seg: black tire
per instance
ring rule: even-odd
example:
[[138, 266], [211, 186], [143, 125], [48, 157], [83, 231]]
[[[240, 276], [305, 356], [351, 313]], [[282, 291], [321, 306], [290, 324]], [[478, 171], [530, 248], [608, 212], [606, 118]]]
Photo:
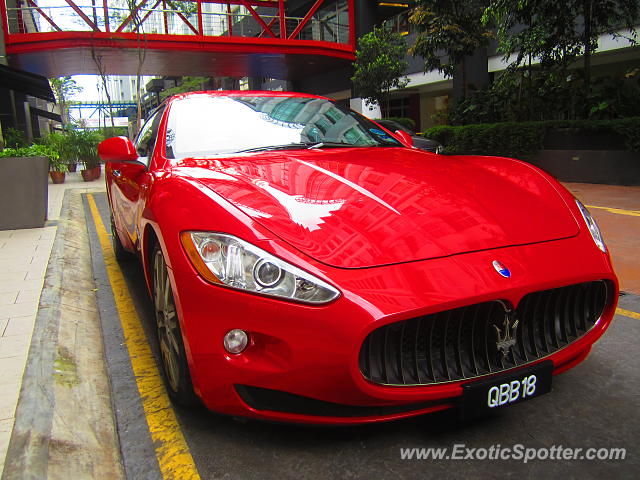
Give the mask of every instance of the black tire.
[[199, 400], [194, 391], [186, 357], [179, 321], [175, 307], [174, 297], [162, 249], [156, 244], [151, 257], [153, 280], [153, 300], [156, 322], [156, 327], [164, 380], [168, 395], [176, 404], [187, 407], [193, 407], [199, 405]]
[[111, 241], [113, 250], [117, 261], [121, 262], [125, 262], [130, 261], [135, 256], [123, 247], [117, 234], [113, 218], [112, 216], [110, 220], [111, 234]]

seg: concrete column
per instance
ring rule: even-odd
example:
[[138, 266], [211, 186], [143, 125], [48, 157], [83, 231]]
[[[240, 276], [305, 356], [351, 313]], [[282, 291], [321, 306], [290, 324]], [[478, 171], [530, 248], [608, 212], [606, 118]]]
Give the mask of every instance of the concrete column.
[[381, 111], [379, 106], [377, 103], [368, 105], [366, 104], [365, 100], [359, 97], [350, 99], [350, 108], [355, 111], [371, 119], [377, 119], [381, 118]]
[[25, 120], [25, 126], [27, 141], [29, 144], [33, 143], [34, 137], [33, 132], [33, 128], [31, 118], [30, 106], [28, 102], [24, 100], [23, 104], [24, 108]]

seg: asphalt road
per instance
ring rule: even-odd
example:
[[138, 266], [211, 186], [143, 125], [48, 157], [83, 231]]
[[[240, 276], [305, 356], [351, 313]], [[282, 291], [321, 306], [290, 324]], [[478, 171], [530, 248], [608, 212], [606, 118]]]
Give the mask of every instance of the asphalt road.
[[[489, 478], [517, 477], [522, 478], [637, 478], [640, 467], [640, 419], [638, 394], [640, 387], [640, 319], [617, 314], [612, 325], [582, 364], [554, 379], [553, 392], [526, 403], [514, 406], [496, 416], [465, 422], [458, 421], [456, 412], [451, 411], [383, 424], [353, 427], [308, 427], [235, 420], [200, 409], [196, 410], [175, 409], [179, 424], [201, 479], [285, 479], [289, 478], [328, 479], [405, 479], [437, 477], [460, 478], [474, 476]], [[137, 414], [138, 393], [125, 360], [108, 361], [112, 383], [118, 378], [117, 388], [112, 388], [116, 407], [130, 414], [118, 414], [121, 445], [129, 478], [156, 478], [164, 474], [153, 456], [153, 446], [146, 436], [144, 418]], [[625, 460], [531, 460], [525, 464], [522, 460], [439, 459], [405, 460], [401, 459], [401, 449], [440, 447], [448, 449], [445, 454], [474, 451], [480, 457], [493, 446], [494, 453], [499, 445], [500, 451], [520, 445], [524, 448], [541, 449], [557, 446], [576, 448], [625, 448]], [[136, 261], [120, 265], [150, 345], [157, 355], [153, 314], [140, 267]], [[619, 306], [629, 312], [640, 312], [640, 296], [630, 295], [621, 296]], [[118, 319], [114, 309], [103, 307], [103, 325], [117, 325]], [[108, 218], [104, 194], [96, 194], [95, 199], [104, 223]], [[118, 336], [106, 335], [107, 355], [110, 341], [117, 349]], [[105, 293], [102, 306], [108, 305], [109, 299]]]

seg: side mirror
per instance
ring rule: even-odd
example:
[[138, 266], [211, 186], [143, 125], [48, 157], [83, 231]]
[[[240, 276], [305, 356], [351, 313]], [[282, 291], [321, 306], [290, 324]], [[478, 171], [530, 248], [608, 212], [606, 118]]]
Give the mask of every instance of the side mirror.
[[401, 130], [395, 130], [395, 135], [405, 146], [409, 147], [413, 147], [413, 138], [407, 133]]
[[101, 142], [98, 147], [98, 153], [100, 158], [105, 162], [126, 162], [135, 161], [138, 157], [135, 147], [129, 138], [121, 136], [109, 138]]

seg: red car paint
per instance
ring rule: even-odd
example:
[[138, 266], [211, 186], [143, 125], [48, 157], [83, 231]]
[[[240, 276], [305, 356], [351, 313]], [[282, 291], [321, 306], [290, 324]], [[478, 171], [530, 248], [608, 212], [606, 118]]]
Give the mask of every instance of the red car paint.
[[[608, 326], [615, 312], [618, 287], [608, 254], [597, 249], [571, 194], [549, 175], [519, 160], [490, 157], [437, 155], [401, 146], [390, 148], [288, 150], [217, 157], [174, 160], [166, 158], [164, 138], [171, 101], [191, 95], [251, 95], [304, 97], [296, 94], [241, 92], [207, 92], [170, 98], [158, 128], [158, 141], [147, 170], [143, 165], [108, 162], [106, 168], [107, 189], [120, 242], [128, 249], [139, 253], [149, 282], [151, 243], [157, 239], [167, 260], [194, 389], [209, 409], [226, 414], [275, 420], [322, 424], [363, 423], [411, 416], [454, 406], [468, 380], [421, 386], [384, 386], [366, 381], [358, 367], [359, 348], [369, 333], [385, 324], [491, 300], [502, 300], [516, 306], [527, 293], [594, 280], [609, 280], [613, 289], [601, 318], [587, 334], [551, 355], [556, 375], [582, 361]], [[197, 273], [178, 239], [182, 231], [214, 231], [235, 235], [339, 288], [341, 296], [331, 303], [314, 307], [210, 284]], [[335, 404], [355, 406], [392, 406], [434, 401], [432, 405], [407, 412], [357, 416], [321, 416], [250, 408], [237, 393], [233, 385], [247, 385], [280, 391]], [[229, 355], [223, 348], [222, 337], [234, 327], [248, 331], [252, 343], [241, 355]], [[509, 267], [512, 277], [503, 279], [491, 266], [496, 259]]]

